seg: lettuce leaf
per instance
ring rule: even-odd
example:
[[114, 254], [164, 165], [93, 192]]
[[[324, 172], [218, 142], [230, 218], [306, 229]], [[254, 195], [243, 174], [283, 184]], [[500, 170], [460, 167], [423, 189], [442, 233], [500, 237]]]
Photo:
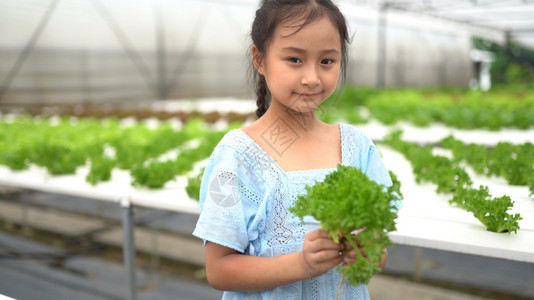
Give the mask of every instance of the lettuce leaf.
[[[364, 255], [358, 252], [356, 262], [347, 266], [338, 266], [339, 270], [343, 273], [345, 279], [351, 284], [368, 283], [372, 275], [381, 270], [377, 265], [381, 261], [385, 246], [392, 245], [387, 233], [396, 229], [394, 221], [397, 217], [396, 208], [393, 203], [401, 197], [400, 184], [395, 177], [395, 183], [389, 187], [378, 184], [356, 167], [338, 165], [337, 170], [327, 175], [324, 181], [306, 187], [307, 194], [299, 197], [290, 211], [301, 218], [310, 215], [320, 222], [322, 228], [337, 242], [347, 241], [356, 249], [357, 240], [363, 247]], [[361, 228], [365, 229], [357, 235], [351, 233]]]

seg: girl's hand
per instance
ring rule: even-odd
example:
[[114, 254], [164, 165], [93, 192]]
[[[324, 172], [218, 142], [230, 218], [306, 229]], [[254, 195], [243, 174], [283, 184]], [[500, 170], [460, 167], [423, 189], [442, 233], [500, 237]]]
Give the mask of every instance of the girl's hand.
[[[361, 255], [365, 258], [368, 258], [365, 254], [363, 244], [362, 246], [359, 240], [355, 241], [357, 248], [355, 250], [351, 243], [344, 239], [345, 247], [343, 262], [343, 266], [346, 266], [355, 262], [357, 258], [357, 252], [355, 251], [359, 251]], [[379, 267], [384, 267], [386, 263], [387, 259], [387, 250], [388, 249], [384, 248], [384, 252], [381, 260], [378, 264]], [[362, 228], [351, 233], [354, 235], [357, 235], [361, 233], [366, 228]]]
[[[357, 248], [358, 249], [354, 249], [353, 245], [348, 241], [344, 239], [345, 249], [346, 249], [344, 254], [343, 265], [344, 266], [346, 266], [350, 264], [355, 262], [357, 257], [357, 252], [355, 251], [359, 251], [362, 256], [365, 257], [364, 249], [359, 240], [355, 241]], [[364, 230], [366, 230], [363, 228], [352, 232], [352, 235], [356, 235], [356, 236]]]
[[310, 232], [305, 236], [301, 258], [303, 268], [306, 273], [311, 278], [321, 275], [325, 273], [332, 268], [340, 264], [343, 260], [343, 255], [339, 255], [343, 251], [346, 246], [342, 243], [336, 243], [330, 238], [328, 233], [320, 228]]

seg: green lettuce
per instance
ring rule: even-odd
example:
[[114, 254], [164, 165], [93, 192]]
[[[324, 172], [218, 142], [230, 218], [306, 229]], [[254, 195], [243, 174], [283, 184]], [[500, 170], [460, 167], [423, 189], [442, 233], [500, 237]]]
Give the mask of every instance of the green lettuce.
[[[381, 270], [378, 266], [384, 252], [384, 248], [392, 244], [387, 232], [395, 230], [396, 208], [393, 203], [401, 197], [400, 184], [393, 175], [394, 184], [389, 187], [378, 184], [356, 167], [338, 165], [337, 170], [327, 175], [324, 181], [306, 187], [307, 194], [299, 197], [290, 211], [302, 219], [305, 216], [312, 216], [320, 222], [322, 228], [337, 242], [348, 242], [357, 250], [357, 241], [363, 247], [364, 255], [358, 252], [356, 262], [348, 265], [338, 267], [345, 279], [351, 284], [368, 283], [372, 275]], [[356, 235], [352, 234], [355, 230], [365, 229]]]

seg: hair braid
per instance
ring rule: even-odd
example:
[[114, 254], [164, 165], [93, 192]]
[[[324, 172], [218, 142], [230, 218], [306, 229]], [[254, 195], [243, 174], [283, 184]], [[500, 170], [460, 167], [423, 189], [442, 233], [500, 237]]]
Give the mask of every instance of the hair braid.
[[258, 78], [255, 91], [256, 91], [257, 98], [256, 103], [257, 107], [256, 114], [258, 118], [262, 116], [267, 110], [268, 99], [267, 98], [268, 94], [268, 90], [265, 78], [262, 74], [257, 74]]

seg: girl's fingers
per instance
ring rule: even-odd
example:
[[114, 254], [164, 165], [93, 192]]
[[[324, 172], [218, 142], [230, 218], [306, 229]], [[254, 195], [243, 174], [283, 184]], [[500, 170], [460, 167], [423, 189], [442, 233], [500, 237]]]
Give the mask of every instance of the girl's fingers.
[[353, 235], [357, 235], [364, 231], [366, 228], [364, 227], [362, 228], [360, 228], [355, 230], [350, 233]]
[[321, 229], [318, 229], [311, 232], [306, 235], [305, 240], [307, 239], [310, 243], [311, 252], [315, 252], [323, 250], [333, 250], [342, 251], [347, 247], [342, 243], [337, 243], [332, 240], [327, 232]]
[[324, 249], [314, 252], [303, 252], [304, 258], [305, 263], [306, 261], [306, 267], [309, 273], [315, 276], [326, 273], [329, 270], [339, 264], [343, 261], [343, 256], [339, 254], [341, 250], [333, 248], [335, 249]]
[[343, 260], [345, 264], [350, 264], [355, 262], [356, 260], [356, 254], [355, 250], [351, 250], [345, 255]]
[[319, 228], [310, 232], [306, 235], [310, 240], [314, 240], [320, 238], [329, 238], [329, 233], [324, 230], [320, 228]]
[[334, 250], [328, 250], [323, 253], [324, 256], [321, 257], [316, 260], [317, 264], [320, 265], [324, 266], [326, 268], [325, 271], [335, 266], [340, 264], [343, 261], [344, 257], [343, 255], [340, 255], [340, 251]]
[[338, 243], [340, 244], [334, 242], [330, 239], [318, 239], [313, 242], [310, 246], [310, 252], [313, 253], [319, 253], [323, 252], [325, 254], [321, 254], [327, 259], [332, 258], [336, 256], [345, 249], [345, 245], [341, 243]]

